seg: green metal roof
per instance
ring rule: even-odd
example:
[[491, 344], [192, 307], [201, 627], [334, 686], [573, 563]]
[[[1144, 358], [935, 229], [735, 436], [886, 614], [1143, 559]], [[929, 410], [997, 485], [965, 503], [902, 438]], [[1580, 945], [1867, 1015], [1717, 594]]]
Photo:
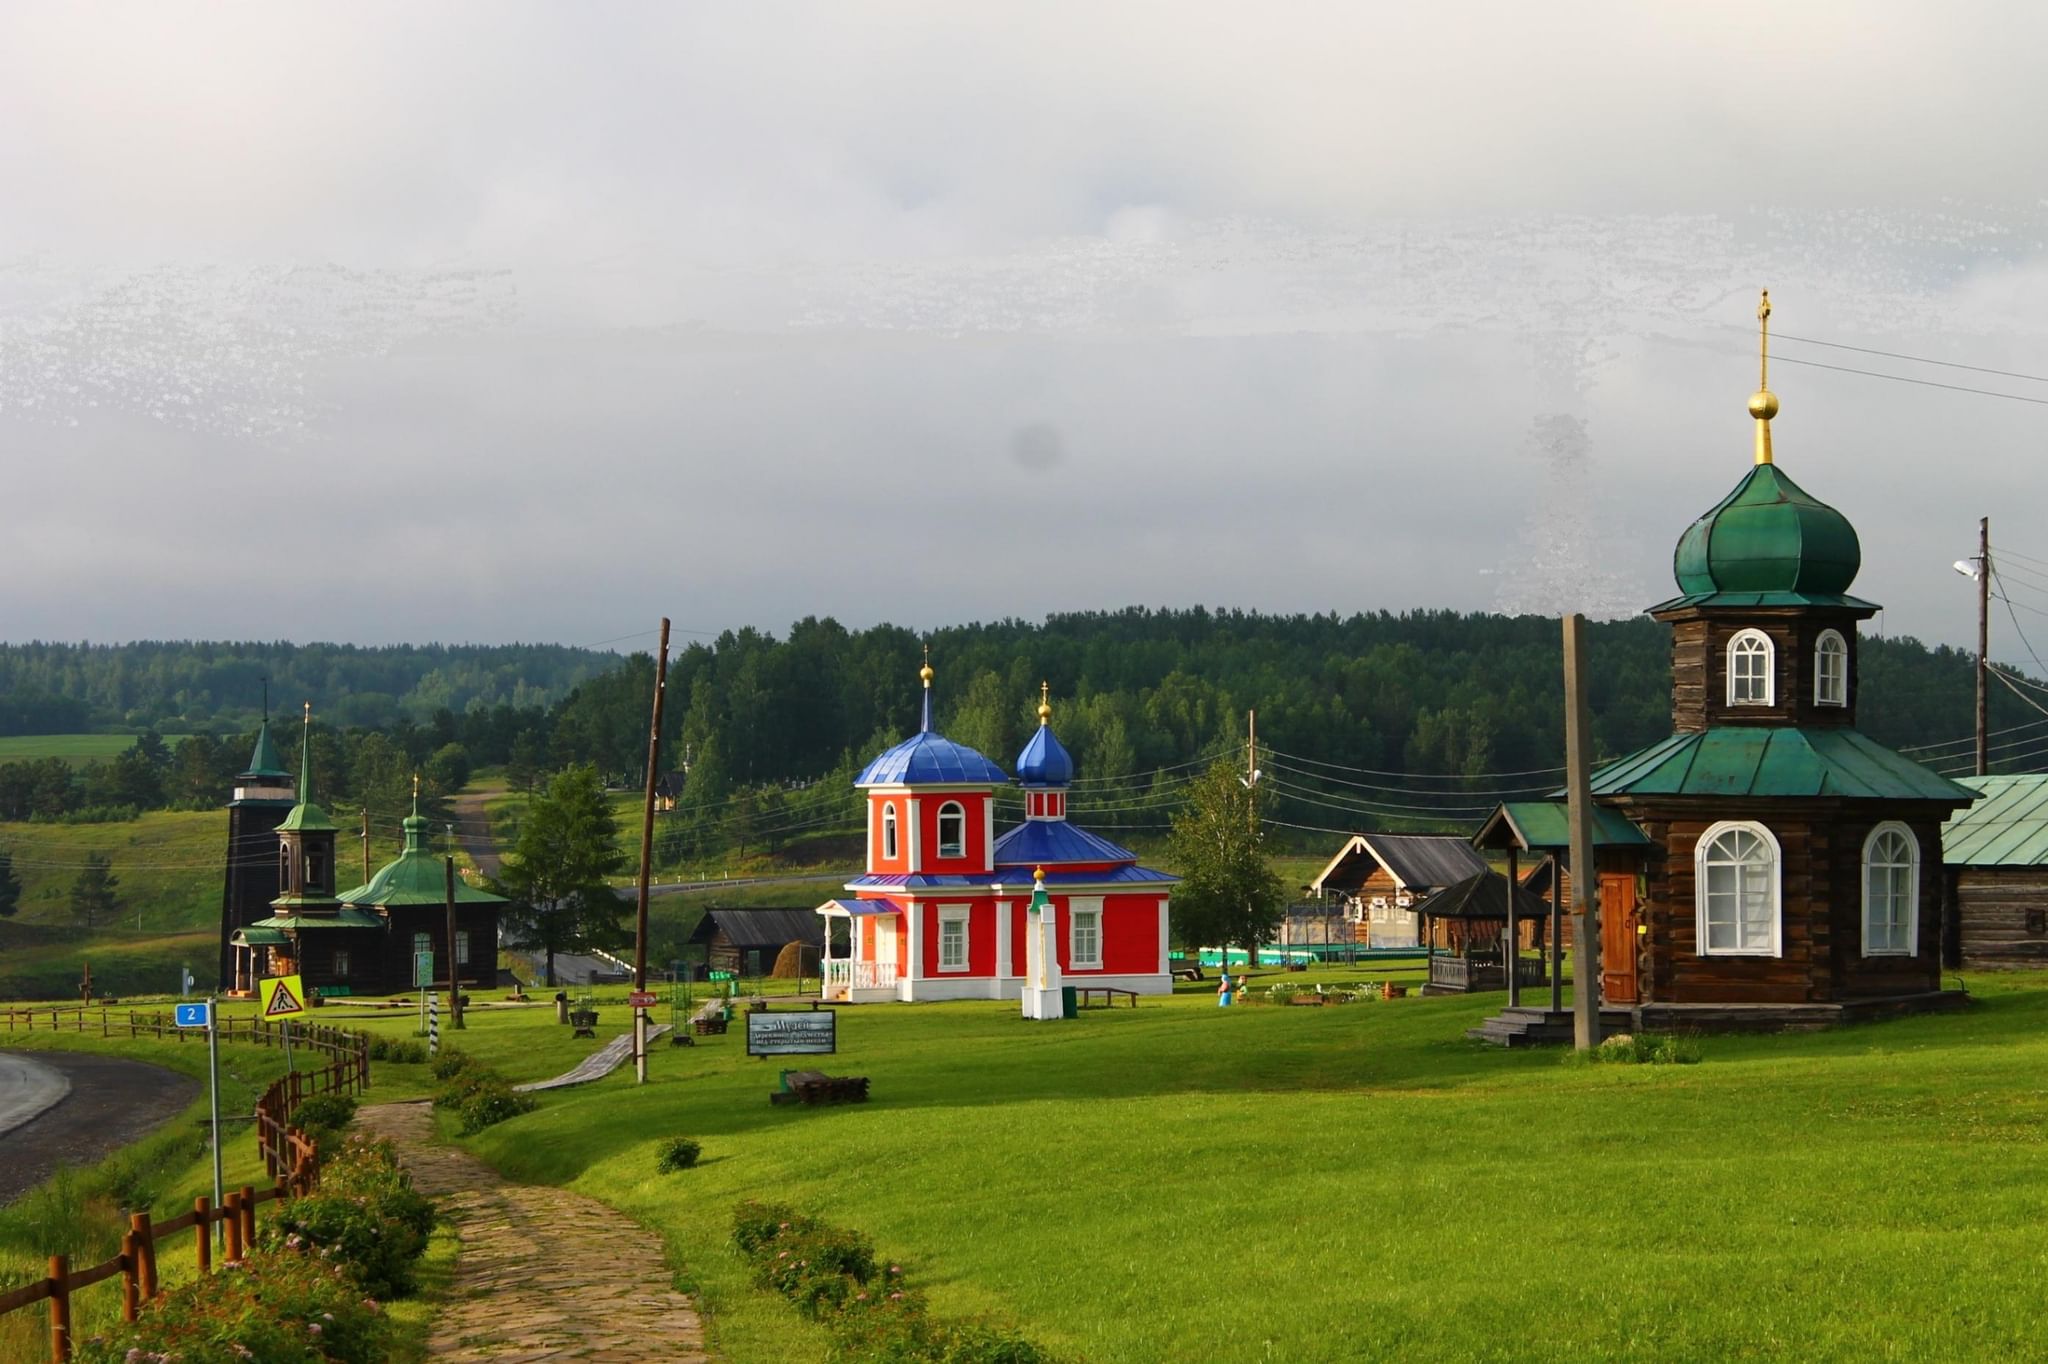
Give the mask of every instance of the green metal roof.
[[1860, 546], [1853, 526], [1840, 512], [1806, 493], [1775, 464], [1755, 464], [1728, 496], [1687, 528], [1674, 553], [1674, 572], [1681, 592], [1688, 595], [1731, 593], [1792, 593], [1831, 596], [1846, 592], [1860, 568]]
[[383, 928], [386, 921], [380, 916], [344, 905], [336, 913], [306, 914], [271, 917], [253, 922], [249, 927], [300, 931], [336, 929]]
[[1882, 746], [1850, 727], [1763, 727], [1716, 727], [1700, 732], [1678, 734], [1605, 767], [1591, 778], [1594, 795], [1695, 795], [1733, 797], [1835, 797], [1865, 799], [1918, 799], [1961, 803], [1975, 798], [1975, 793]]
[[231, 943], [250, 947], [279, 945], [288, 941], [285, 935], [278, 930], [258, 927], [252, 925], [234, 932], [231, 938]]
[[289, 780], [290, 774], [282, 765], [282, 760], [271, 738], [267, 718], [261, 724], [249, 766], [239, 775], [245, 778], [260, 777], [270, 777]]
[[336, 831], [337, 827], [312, 799], [310, 713], [309, 706], [307, 725], [304, 731], [301, 750], [302, 766], [297, 792], [298, 802], [278, 827], [280, 831], [306, 832]]
[[1729, 592], [1709, 591], [1683, 594], [1648, 608], [1651, 614], [1695, 606], [1746, 607], [1830, 607], [1845, 608], [1867, 616], [1881, 609], [1877, 604], [1846, 594], [1825, 594], [1784, 591], [1754, 592]]
[[[367, 884], [339, 894], [338, 899], [349, 905], [438, 905], [446, 903], [446, 872], [444, 860], [425, 849], [425, 835], [429, 822], [415, 813], [404, 821], [405, 847], [398, 858], [380, 868]], [[505, 898], [471, 886], [458, 876], [455, 881], [455, 899], [458, 904], [504, 904]]]
[[[1570, 845], [1569, 806], [1567, 802], [1523, 801], [1498, 805], [1472, 841], [1476, 847], [1515, 847], [1521, 849], [1563, 849]], [[1594, 846], [1648, 846], [1652, 841], [1639, 827], [1616, 810], [1597, 806], [1593, 810]]]
[[2048, 774], [1969, 776], [1958, 778], [1960, 784], [1982, 793], [1975, 805], [1955, 813], [1942, 829], [1943, 863], [1954, 866], [2027, 866], [2048, 864]]

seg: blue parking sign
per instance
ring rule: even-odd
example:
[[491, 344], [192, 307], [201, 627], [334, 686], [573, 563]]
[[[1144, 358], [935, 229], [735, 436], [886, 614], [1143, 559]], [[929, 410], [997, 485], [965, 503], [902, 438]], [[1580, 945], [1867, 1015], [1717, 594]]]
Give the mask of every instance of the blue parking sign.
[[210, 1026], [211, 1002], [197, 1002], [195, 1003], [181, 1003], [174, 1006], [174, 1017], [176, 1026], [183, 1028], [204, 1028]]

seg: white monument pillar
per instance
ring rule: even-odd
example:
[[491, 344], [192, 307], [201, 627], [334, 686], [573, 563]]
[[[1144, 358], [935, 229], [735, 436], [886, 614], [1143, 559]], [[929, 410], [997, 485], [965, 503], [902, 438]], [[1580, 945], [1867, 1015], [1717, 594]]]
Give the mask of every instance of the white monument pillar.
[[1045, 890], [1043, 868], [1034, 871], [1034, 890], [1027, 912], [1027, 950], [1026, 975], [1021, 992], [1022, 1015], [1027, 1019], [1056, 1020], [1063, 1017], [1062, 978], [1056, 951], [1056, 912]]

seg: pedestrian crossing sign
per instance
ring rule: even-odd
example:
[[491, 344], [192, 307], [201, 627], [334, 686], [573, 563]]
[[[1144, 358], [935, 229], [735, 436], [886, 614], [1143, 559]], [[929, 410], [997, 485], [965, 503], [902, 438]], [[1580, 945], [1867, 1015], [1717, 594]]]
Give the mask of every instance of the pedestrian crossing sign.
[[267, 1020], [287, 1017], [306, 1012], [305, 997], [300, 975], [267, 978], [260, 982], [260, 1016]]

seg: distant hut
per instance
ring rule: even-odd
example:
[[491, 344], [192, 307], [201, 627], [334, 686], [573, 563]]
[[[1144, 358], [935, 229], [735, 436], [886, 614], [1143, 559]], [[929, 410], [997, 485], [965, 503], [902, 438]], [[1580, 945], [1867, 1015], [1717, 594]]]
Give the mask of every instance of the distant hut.
[[779, 955], [788, 944], [797, 943], [808, 949], [805, 960], [815, 963], [823, 951], [823, 921], [811, 907], [711, 907], [687, 940], [706, 949], [707, 967], [747, 977], [769, 976]]
[[1959, 777], [1958, 782], [1982, 794], [1977, 803], [1958, 812], [1942, 828], [1942, 846], [1945, 871], [1944, 956], [1951, 964], [1980, 969], [2048, 966], [2048, 774]]
[[1350, 899], [1352, 921], [1363, 927], [1365, 940], [1374, 948], [1421, 946], [1421, 923], [1414, 906], [1429, 895], [1488, 870], [1487, 865], [1466, 838], [1454, 835], [1373, 833], [1353, 835], [1308, 887], [1313, 893], [1340, 892]]

